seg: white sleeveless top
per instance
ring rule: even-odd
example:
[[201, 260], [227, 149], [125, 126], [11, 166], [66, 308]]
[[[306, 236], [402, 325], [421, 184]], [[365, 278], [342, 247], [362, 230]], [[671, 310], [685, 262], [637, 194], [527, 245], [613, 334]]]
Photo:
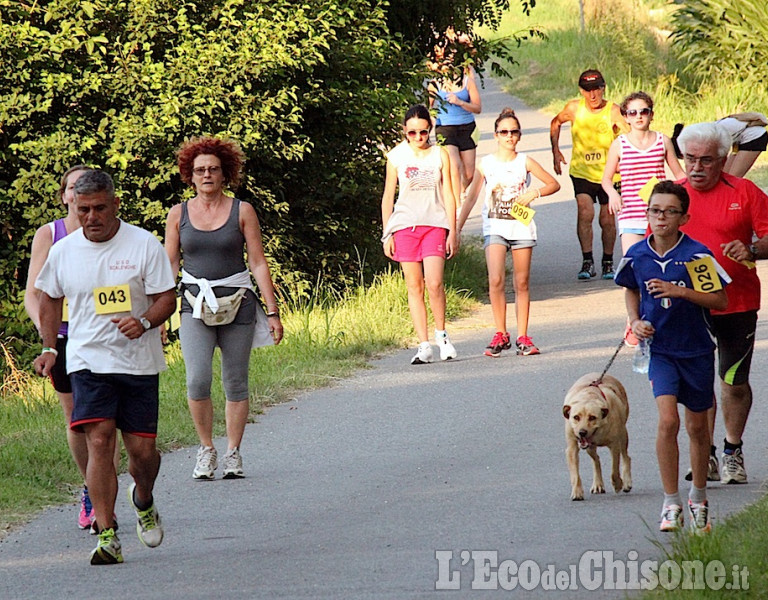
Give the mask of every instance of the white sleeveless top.
[[523, 240], [537, 240], [536, 224], [533, 220], [526, 226], [511, 215], [511, 208], [514, 200], [525, 192], [528, 187], [528, 172], [526, 166], [526, 153], [518, 153], [514, 160], [505, 162], [499, 161], [494, 154], [485, 156], [481, 161], [481, 167], [485, 177], [485, 199], [482, 213], [483, 221], [483, 235], [498, 235], [510, 241]]

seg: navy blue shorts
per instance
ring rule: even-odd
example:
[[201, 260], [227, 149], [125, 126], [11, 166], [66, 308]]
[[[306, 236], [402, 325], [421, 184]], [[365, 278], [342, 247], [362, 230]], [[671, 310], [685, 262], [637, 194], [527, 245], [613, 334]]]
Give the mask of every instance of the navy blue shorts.
[[70, 427], [74, 430], [81, 431], [84, 424], [114, 419], [117, 427], [122, 432], [144, 437], [156, 437], [158, 417], [159, 395], [159, 375], [97, 374], [87, 370], [81, 370], [70, 374], [74, 396], [74, 405]]
[[66, 351], [67, 337], [57, 337], [56, 348], [58, 353], [55, 364], [50, 372], [49, 377], [56, 392], [68, 394], [73, 392], [70, 380], [66, 370]]
[[678, 358], [669, 355], [656, 353], [652, 349], [649, 370], [649, 377], [653, 391], [655, 397], [666, 395], [676, 396], [677, 402], [694, 412], [701, 412], [713, 407], [715, 373], [714, 362], [714, 352], [696, 357]]

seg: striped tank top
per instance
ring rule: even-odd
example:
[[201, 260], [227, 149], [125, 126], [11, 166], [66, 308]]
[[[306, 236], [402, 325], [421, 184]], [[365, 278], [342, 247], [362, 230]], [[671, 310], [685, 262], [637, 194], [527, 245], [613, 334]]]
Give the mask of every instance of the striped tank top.
[[656, 140], [649, 148], [642, 150], [635, 147], [627, 138], [625, 134], [619, 135], [620, 151], [619, 172], [621, 176], [621, 194], [623, 206], [618, 218], [620, 228], [645, 229], [648, 224], [646, 213], [647, 206], [637, 193], [654, 175], [659, 181], [666, 179], [664, 164], [665, 160], [664, 136], [656, 131]]

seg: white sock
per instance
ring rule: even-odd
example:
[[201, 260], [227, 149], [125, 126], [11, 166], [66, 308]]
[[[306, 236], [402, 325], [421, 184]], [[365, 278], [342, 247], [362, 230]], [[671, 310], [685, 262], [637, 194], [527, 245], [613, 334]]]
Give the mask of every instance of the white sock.
[[442, 339], [446, 337], [447, 337], [447, 331], [445, 330], [441, 330], [435, 329], [435, 339], [438, 340]]
[[694, 503], [699, 504], [703, 503], [707, 500], [706, 487], [702, 488], [697, 488], [692, 485], [689, 492], [689, 500]]
[[664, 494], [664, 502], [663, 506], [666, 507], [674, 504], [675, 505], [682, 506], [681, 498], [679, 492], [673, 494]]

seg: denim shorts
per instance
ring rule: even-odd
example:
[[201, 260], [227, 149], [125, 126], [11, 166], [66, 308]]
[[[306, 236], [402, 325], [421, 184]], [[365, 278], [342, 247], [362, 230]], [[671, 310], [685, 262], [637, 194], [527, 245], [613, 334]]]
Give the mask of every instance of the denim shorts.
[[534, 248], [537, 244], [536, 240], [531, 239], [523, 240], [509, 240], [499, 235], [493, 234], [484, 236], [484, 248], [486, 248], [490, 245], [495, 244], [507, 246], [507, 250], [512, 250], [524, 248]]

